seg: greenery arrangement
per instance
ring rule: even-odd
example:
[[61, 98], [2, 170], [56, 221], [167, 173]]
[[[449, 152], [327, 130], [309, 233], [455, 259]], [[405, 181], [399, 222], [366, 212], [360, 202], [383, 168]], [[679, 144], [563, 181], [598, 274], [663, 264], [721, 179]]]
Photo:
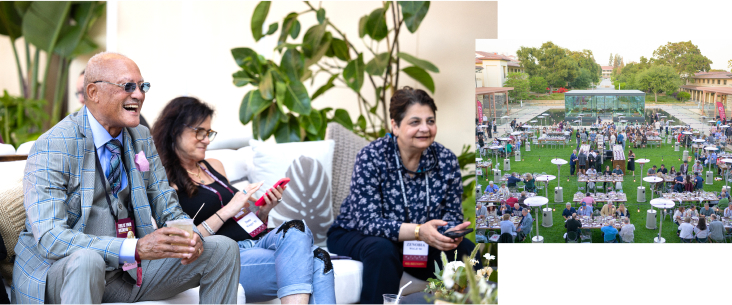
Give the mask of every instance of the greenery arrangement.
[[30, 141], [36, 140], [42, 133], [42, 123], [47, 120], [48, 116], [43, 108], [46, 104], [46, 100], [28, 100], [24, 98], [10, 96], [5, 89], [4, 93], [0, 100], [0, 134], [0, 139], [4, 143], [11, 144], [17, 149], [20, 144]]
[[[387, 91], [393, 92], [398, 89], [400, 71], [418, 81], [433, 93], [436, 89], [429, 72], [438, 73], [439, 69], [431, 63], [400, 51], [399, 35], [405, 29], [412, 33], [416, 32], [429, 9], [430, 3], [422, 1], [386, 2], [358, 20], [359, 37], [348, 37], [327, 18], [326, 10], [306, 2], [308, 9], [302, 12], [291, 12], [279, 23], [271, 23], [264, 32], [264, 25], [271, 3], [264, 0], [258, 4], [252, 15], [251, 28], [253, 37], [258, 41], [263, 37], [280, 32], [276, 49], [282, 56], [279, 64], [262, 56], [249, 48], [236, 48], [231, 50], [232, 56], [241, 69], [232, 75], [234, 85], [241, 87], [251, 84], [254, 88], [243, 97], [240, 109], [240, 119], [243, 124], [252, 123], [254, 137], [263, 140], [274, 136], [277, 142], [323, 140], [327, 123], [335, 121], [369, 140], [382, 136], [390, 129], [387, 111]], [[312, 107], [312, 101], [326, 93], [339, 83], [355, 91], [360, 114], [354, 123], [346, 109], [323, 108], [319, 110]], [[310, 79], [312, 87], [315, 76], [321, 73], [329, 75], [328, 83], [318, 88], [311, 97], [303, 84]], [[301, 40], [297, 41], [301, 31], [299, 18], [307, 14], [314, 14], [318, 23], [306, 30]], [[361, 93], [364, 84], [370, 84], [376, 94], [372, 99]], [[353, 43], [361, 39], [365, 50], [357, 50]], [[374, 58], [365, 63], [365, 53], [372, 54]], [[403, 61], [412, 65], [403, 67]], [[391, 27], [386, 23], [391, 20]]]
[[[80, 2], [64, 1], [1, 1], [0, 6], [0, 35], [9, 35], [15, 59], [17, 71], [21, 86], [22, 100], [15, 99], [19, 104], [29, 103], [27, 109], [34, 109], [38, 100], [50, 100], [52, 108], [48, 117], [50, 118], [49, 127], [61, 120], [61, 107], [66, 88], [69, 65], [74, 58], [80, 55], [92, 52], [98, 47], [87, 34], [89, 30], [104, 10], [106, 2], [96, 1]], [[43, 78], [39, 72], [41, 64], [40, 52], [44, 52], [46, 57]], [[24, 38], [24, 50], [19, 51], [15, 44], [20, 37]], [[21, 65], [21, 53], [25, 58], [25, 72]], [[27, 115], [26, 118], [30, 119], [36, 115]]]
[[[489, 284], [488, 280], [497, 283], [498, 279], [498, 273], [488, 266], [490, 260], [494, 260], [495, 256], [487, 253], [484, 257], [484, 268], [473, 273], [473, 266], [478, 263], [476, 255], [480, 248], [476, 246], [470, 255], [462, 258], [462, 261], [458, 260], [456, 250], [454, 261], [448, 262], [445, 252], [441, 252], [441, 258], [443, 269], [441, 270], [438, 263], [435, 261], [435, 278], [428, 278], [428, 285], [424, 291], [433, 295], [434, 299], [456, 304], [464, 304], [468, 303], [477, 304], [495, 304], [497, 300], [497, 290], [493, 284]], [[433, 301], [426, 297], [429, 301]]]

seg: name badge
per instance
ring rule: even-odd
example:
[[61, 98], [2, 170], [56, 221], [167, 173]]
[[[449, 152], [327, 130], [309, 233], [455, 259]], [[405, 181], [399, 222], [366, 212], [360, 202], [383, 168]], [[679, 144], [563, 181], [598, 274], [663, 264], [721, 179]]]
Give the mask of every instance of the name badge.
[[427, 268], [428, 248], [429, 246], [423, 241], [405, 241], [403, 249], [403, 266], [413, 268]]
[[257, 235], [266, 230], [266, 227], [260, 219], [255, 214], [243, 208], [238, 214], [234, 216], [234, 220], [251, 236], [253, 237]]
[[[129, 218], [125, 218], [117, 221], [116, 223], [117, 237], [120, 238], [134, 239], [135, 238], [133, 221]], [[125, 271], [131, 270], [137, 267], [137, 261], [129, 262], [125, 261], [122, 268]]]

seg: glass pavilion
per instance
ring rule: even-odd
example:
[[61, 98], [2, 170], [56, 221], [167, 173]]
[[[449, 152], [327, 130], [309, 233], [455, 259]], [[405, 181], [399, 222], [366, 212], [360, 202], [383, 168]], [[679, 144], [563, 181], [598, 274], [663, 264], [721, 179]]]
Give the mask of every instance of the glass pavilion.
[[612, 120], [617, 122], [622, 119], [631, 123], [644, 120], [645, 100], [645, 93], [638, 90], [573, 90], [565, 93], [565, 118], [570, 121], [581, 119], [583, 123], [587, 123], [596, 122], [599, 116], [604, 120]]

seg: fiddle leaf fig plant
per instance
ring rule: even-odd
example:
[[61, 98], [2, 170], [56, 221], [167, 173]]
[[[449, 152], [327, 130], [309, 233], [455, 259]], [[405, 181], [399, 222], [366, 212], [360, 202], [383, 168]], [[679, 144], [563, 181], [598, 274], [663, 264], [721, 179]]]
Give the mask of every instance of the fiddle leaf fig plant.
[[[357, 21], [359, 37], [347, 37], [328, 17], [328, 11], [305, 1], [306, 11], [289, 13], [280, 21], [264, 26], [271, 4], [268, 0], [256, 5], [251, 21], [251, 29], [255, 42], [269, 35], [277, 35], [277, 45], [275, 49], [281, 56], [279, 63], [269, 59], [246, 47], [232, 49], [231, 53], [240, 70], [232, 74], [234, 86], [251, 88], [245, 95], [240, 106], [240, 121], [244, 124], [252, 124], [253, 137], [265, 140], [274, 135], [277, 142], [323, 140], [328, 122], [335, 121], [369, 140], [382, 136], [390, 129], [387, 111], [387, 91], [392, 93], [399, 88], [400, 71], [414, 79], [430, 91], [435, 93], [435, 85], [430, 73], [439, 73], [439, 69], [428, 61], [400, 51], [399, 36], [403, 29], [415, 34], [429, 10], [430, 2], [422, 1], [398, 1], [384, 2]], [[355, 93], [359, 114], [355, 122], [347, 109], [315, 109], [311, 103], [336, 87], [349, 88]], [[322, 73], [328, 76], [328, 80], [310, 95], [306, 83], [313, 87], [315, 77]], [[314, 14], [316, 24], [305, 30], [301, 38], [301, 24], [299, 19]], [[362, 94], [365, 85], [371, 87], [376, 95], [367, 97]], [[354, 44], [364, 45], [358, 50]]]

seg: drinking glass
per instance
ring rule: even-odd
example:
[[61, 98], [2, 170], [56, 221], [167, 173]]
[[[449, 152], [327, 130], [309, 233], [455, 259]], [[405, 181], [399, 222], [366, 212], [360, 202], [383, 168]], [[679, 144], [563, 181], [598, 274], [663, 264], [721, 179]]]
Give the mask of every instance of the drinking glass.
[[397, 304], [398, 299], [396, 294], [383, 294], [383, 298], [384, 302], [383, 304]]

